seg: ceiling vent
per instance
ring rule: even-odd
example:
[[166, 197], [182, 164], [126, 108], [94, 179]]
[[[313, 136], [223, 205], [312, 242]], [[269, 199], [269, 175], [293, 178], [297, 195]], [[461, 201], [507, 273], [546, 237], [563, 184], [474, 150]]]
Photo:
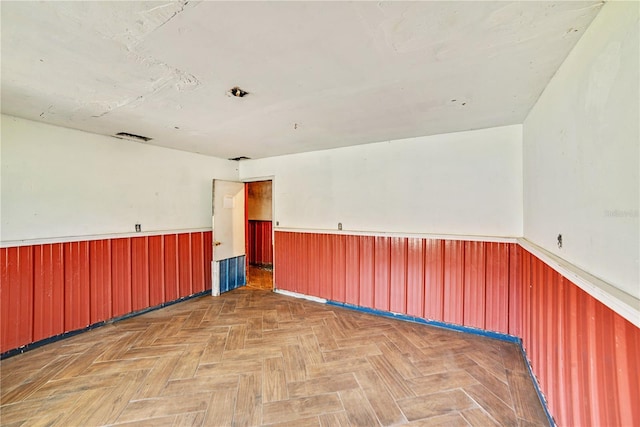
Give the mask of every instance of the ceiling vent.
[[152, 140], [152, 138], [144, 136], [129, 133], [125, 132], [120, 132], [113, 135], [117, 138], [130, 140], [138, 142], [146, 142]]
[[228, 160], [234, 161], [249, 160], [250, 158], [245, 156], [242, 156], [234, 158], [229, 158]]

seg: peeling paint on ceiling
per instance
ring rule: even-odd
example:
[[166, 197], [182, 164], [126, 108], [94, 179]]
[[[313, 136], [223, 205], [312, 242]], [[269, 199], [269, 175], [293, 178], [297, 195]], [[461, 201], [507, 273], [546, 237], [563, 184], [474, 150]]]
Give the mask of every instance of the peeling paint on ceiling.
[[[126, 129], [153, 138], [152, 144], [227, 158], [241, 152], [256, 158], [418, 136], [521, 123], [561, 63], [603, 5], [595, 1], [564, 2], [198, 2], [182, 1], [166, 2], [2, 2], [2, 113], [107, 135]], [[252, 94], [241, 98], [225, 96], [238, 85]]]

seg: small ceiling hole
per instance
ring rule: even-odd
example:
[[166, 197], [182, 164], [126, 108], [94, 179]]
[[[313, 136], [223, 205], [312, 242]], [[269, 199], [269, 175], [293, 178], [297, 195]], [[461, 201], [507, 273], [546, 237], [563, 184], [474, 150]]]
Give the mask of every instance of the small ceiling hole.
[[248, 160], [251, 158], [244, 156], [238, 156], [240, 157], [230, 158], [227, 160], [235, 161]]
[[126, 139], [141, 142], [146, 142], [152, 140], [152, 138], [144, 136], [134, 134], [125, 132], [120, 132], [113, 135], [116, 137], [122, 139]]
[[229, 90], [229, 94], [235, 97], [243, 97], [249, 94], [249, 92], [245, 91], [237, 86], [235, 86]]

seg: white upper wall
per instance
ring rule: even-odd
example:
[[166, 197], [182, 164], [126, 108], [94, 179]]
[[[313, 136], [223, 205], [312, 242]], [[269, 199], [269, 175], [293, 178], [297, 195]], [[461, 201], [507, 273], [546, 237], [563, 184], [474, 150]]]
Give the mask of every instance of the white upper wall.
[[336, 230], [339, 221], [345, 231], [392, 232], [487, 236], [522, 236], [522, 125], [503, 127], [417, 138], [240, 162], [240, 180], [247, 180], [274, 176], [275, 220], [284, 228]]
[[141, 223], [143, 232], [154, 232], [211, 228], [211, 195], [213, 178], [238, 180], [237, 162], [147, 145], [39, 123], [3, 115], [1, 123], [1, 239], [4, 247], [21, 240], [38, 239], [66, 240], [70, 237], [75, 237], [128, 233], [134, 232], [136, 223]]
[[[640, 2], [608, 2], [603, 8], [558, 71], [524, 122], [524, 235], [527, 239], [635, 297], [640, 298], [639, 255], [640, 238], [639, 217], [640, 170], [639, 93], [639, 14]], [[563, 247], [558, 249], [557, 235], [562, 233]]]

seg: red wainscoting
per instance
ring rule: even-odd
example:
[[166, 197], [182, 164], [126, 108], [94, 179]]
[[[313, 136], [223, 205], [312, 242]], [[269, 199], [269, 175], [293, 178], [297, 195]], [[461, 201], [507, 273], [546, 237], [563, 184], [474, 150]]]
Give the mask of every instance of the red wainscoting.
[[275, 232], [275, 284], [277, 288], [351, 304], [514, 335], [522, 338], [524, 348], [557, 424], [563, 426], [640, 425], [640, 365], [640, 329], [609, 309], [517, 244], [392, 237], [357, 236], [307, 233]]
[[67, 332], [85, 328], [89, 325], [191, 295], [211, 288], [212, 235], [211, 231], [153, 236], [35, 245], [0, 249], [1, 266], [0, 299], [2, 303], [0, 353]]
[[273, 264], [272, 224], [272, 222], [270, 221], [249, 220], [248, 223], [248, 260], [250, 264], [270, 265]]

